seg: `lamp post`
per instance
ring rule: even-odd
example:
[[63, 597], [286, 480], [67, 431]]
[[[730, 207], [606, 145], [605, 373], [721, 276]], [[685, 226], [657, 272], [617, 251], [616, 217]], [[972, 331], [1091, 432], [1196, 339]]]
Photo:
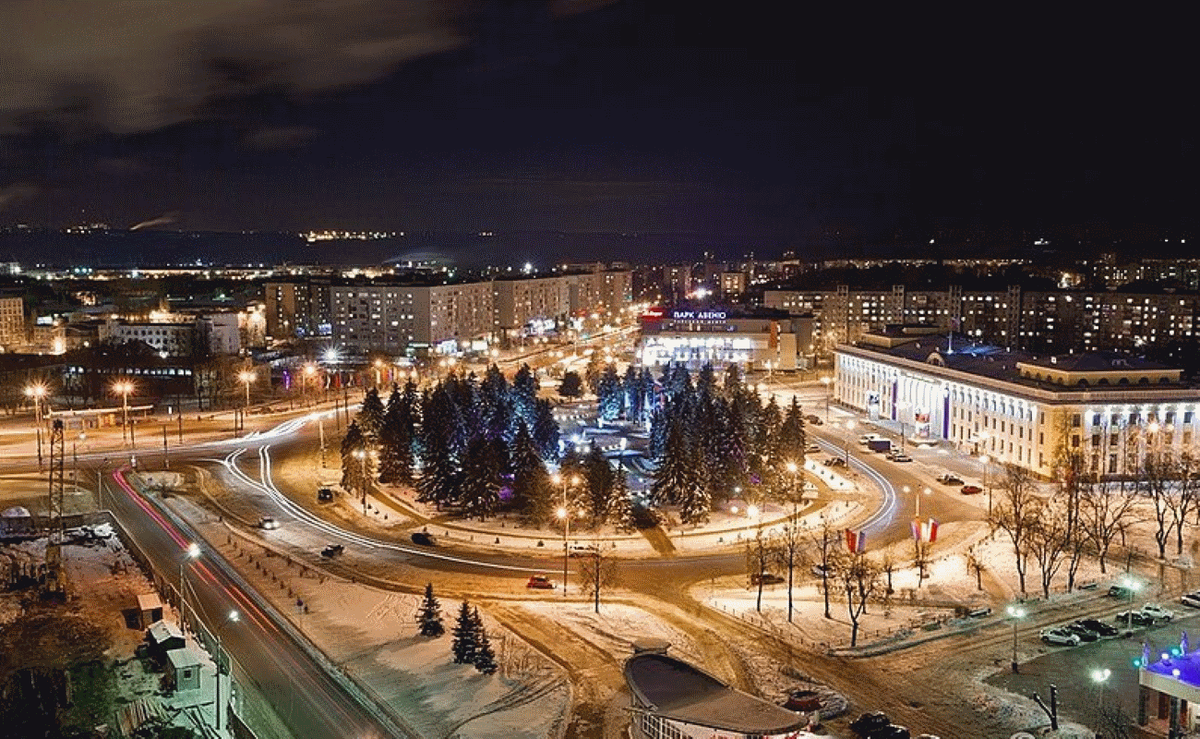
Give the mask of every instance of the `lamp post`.
[[1006, 611], [1012, 622], [1012, 633], [1013, 635], [1011, 669], [1013, 674], [1019, 674], [1019, 669], [1017, 654], [1017, 630], [1019, 619], [1023, 618], [1026, 614], [1025, 610], [1022, 606], [1012, 605], [1006, 606]]
[[316, 366], [310, 362], [305, 365], [303, 369], [304, 383], [304, 393], [308, 406], [312, 407], [312, 396], [309, 390], [309, 386], [314, 382], [317, 372]]
[[1103, 717], [1104, 707], [1104, 694], [1107, 681], [1111, 675], [1111, 670], [1107, 668], [1096, 668], [1091, 671], [1090, 676], [1091, 680], [1096, 684], [1099, 695], [1098, 703], [1099, 711]]
[[826, 375], [821, 377], [821, 381], [825, 387], [825, 422], [829, 423], [829, 418], [832, 384], [832, 379], [830, 376]]
[[845, 421], [844, 448], [844, 459], [845, 467], [849, 470], [849, 446], [850, 436], [855, 426], [855, 422], [852, 418]]
[[244, 384], [245, 396], [245, 403], [242, 415], [242, 420], [241, 427], [244, 431], [246, 417], [248, 414], [250, 402], [250, 384], [256, 380], [256, 374], [251, 370], [241, 370], [238, 375], [238, 379]]
[[985, 488], [987, 492], [988, 504], [988, 517], [989, 523], [992, 519], [992, 493], [990, 485], [990, 467], [991, 457], [986, 454], [981, 456], [980, 460], [984, 467], [984, 476]]
[[895, 403], [895, 406], [898, 420], [900, 425], [900, 445], [902, 454], [906, 449], [906, 443], [905, 424], [904, 413], [909, 407], [909, 403], [902, 401]]
[[180, 561], [179, 587], [180, 597], [180, 609], [181, 631], [186, 632], [186, 567], [193, 561], [201, 556], [202, 551], [197, 543], [190, 543], [184, 551], [183, 556]]
[[221, 635], [224, 630], [229, 624], [238, 622], [241, 614], [236, 610], [231, 610], [225, 620], [214, 632], [214, 639], [216, 643], [216, 669], [215, 673], [216, 689], [215, 701], [216, 723], [216, 730], [219, 737], [222, 729], [222, 719], [223, 707], [221, 703], [221, 693], [220, 689], [221, 677], [221, 666], [223, 650], [222, 646]]
[[111, 391], [115, 394], [119, 394], [122, 398], [123, 420], [123, 444], [126, 440], [126, 429], [128, 429], [128, 443], [131, 449], [135, 444], [132, 427], [129, 426], [128, 409], [128, 398], [134, 387], [132, 382], [127, 380], [121, 380], [113, 383]]
[[[915, 515], [919, 520], [920, 516], [920, 509], [922, 496], [929, 496], [932, 492], [931, 488], [925, 487], [920, 492], [915, 495]], [[904, 486], [906, 491], [909, 489], [908, 486]]]
[[562, 485], [562, 504], [556, 512], [557, 517], [563, 522], [563, 594], [565, 599], [567, 594], [569, 555], [568, 547], [570, 514], [567, 491], [569, 486], [576, 486], [580, 481], [579, 475], [573, 475], [568, 478], [556, 473], [552, 478], [553, 483]]
[[24, 392], [27, 397], [32, 398], [35, 406], [35, 428], [37, 455], [40, 470], [43, 463], [42, 438], [41, 429], [42, 423], [41, 400], [48, 395], [48, 391], [47, 386], [42, 383], [36, 383], [25, 386]]
[[364, 517], [367, 512], [367, 491], [369, 487], [367, 472], [367, 459], [375, 457], [375, 452], [361, 448], [353, 451], [353, 456], [360, 460], [362, 481], [362, 493], [361, 498], [363, 510]]

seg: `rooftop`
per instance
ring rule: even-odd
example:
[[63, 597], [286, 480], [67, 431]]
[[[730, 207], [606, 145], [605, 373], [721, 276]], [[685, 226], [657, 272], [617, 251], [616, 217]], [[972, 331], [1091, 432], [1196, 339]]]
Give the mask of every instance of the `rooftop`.
[[806, 722], [797, 714], [735, 689], [693, 666], [662, 654], [646, 653], [633, 656], [625, 663], [625, 677], [639, 704], [653, 710], [660, 716], [695, 725], [746, 734], [772, 735], [798, 731], [806, 727]]

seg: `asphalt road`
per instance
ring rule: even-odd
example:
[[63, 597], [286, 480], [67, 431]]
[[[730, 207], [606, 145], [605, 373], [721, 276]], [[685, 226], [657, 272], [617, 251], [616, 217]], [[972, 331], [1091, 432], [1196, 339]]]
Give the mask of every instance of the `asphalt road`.
[[[341, 682], [333, 678], [311, 652], [298, 644], [285, 624], [260, 601], [221, 558], [209, 551], [193, 561], [186, 556], [187, 546], [197, 538], [179, 522], [172, 520], [128, 483], [120, 470], [107, 475], [105, 502], [160, 576], [178, 586], [181, 563], [185, 566], [189, 609], [197, 611], [208, 628], [219, 630], [224, 650], [234, 658], [238, 680], [251, 679], [296, 736], [337, 739], [364, 737], [405, 736], [394, 725], [370, 712]], [[227, 622], [227, 613], [235, 608], [241, 616], [238, 622]]]

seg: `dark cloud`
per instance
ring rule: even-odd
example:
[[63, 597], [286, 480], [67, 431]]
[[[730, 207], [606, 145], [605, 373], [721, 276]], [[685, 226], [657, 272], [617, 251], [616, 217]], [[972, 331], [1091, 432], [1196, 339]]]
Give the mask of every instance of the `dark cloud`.
[[39, 188], [29, 183], [16, 183], [5, 186], [0, 186], [0, 211], [10, 206], [15, 205], [20, 202], [33, 197], [39, 192]]

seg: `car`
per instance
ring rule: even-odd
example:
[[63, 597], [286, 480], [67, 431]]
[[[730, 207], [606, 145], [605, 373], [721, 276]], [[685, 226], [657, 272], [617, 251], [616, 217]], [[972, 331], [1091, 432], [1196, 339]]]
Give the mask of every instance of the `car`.
[[1192, 591], [1194, 592], [1184, 594], [1180, 600], [1181, 604], [1193, 608], [1200, 608], [1200, 591]]
[[415, 544], [422, 546], [437, 546], [437, 541], [433, 535], [426, 532], [423, 531], [419, 532], [413, 532], [410, 536], [411, 541]]
[[910, 739], [910, 732], [906, 727], [893, 724], [889, 724], [867, 734], [868, 739]]
[[1174, 612], [1156, 603], [1146, 603], [1140, 609], [1142, 613], [1149, 616], [1155, 621], [1163, 621], [1170, 622], [1175, 616]]
[[858, 444], [865, 446], [869, 445], [871, 441], [882, 440], [885, 438], [875, 433], [868, 433], [860, 436], [858, 440]]
[[1102, 637], [1116, 636], [1119, 632], [1117, 628], [1096, 619], [1084, 619], [1077, 622]]
[[1131, 625], [1153, 625], [1154, 621], [1153, 617], [1138, 610], [1131, 611], [1122, 611], [1116, 615], [1115, 620], [1119, 623], [1128, 623]]
[[340, 555], [344, 552], [344, 546], [341, 544], [328, 544], [321, 552], [322, 557], [333, 558]]
[[1126, 586], [1118, 585], [1113, 585], [1108, 589], [1107, 596], [1115, 598], [1127, 599], [1131, 598], [1133, 591], [1132, 589]]
[[808, 713], [821, 710], [821, 703], [820, 694], [813, 690], [803, 689], [797, 689], [790, 692], [787, 699], [783, 705], [784, 708], [791, 711]]
[[785, 582], [784, 578], [773, 573], [753, 573], [750, 578], [753, 585], [761, 584], [766, 585], [777, 584]]
[[964, 481], [960, 478], [949, 473], [944, 473], [936, 478], [936, 481], [942, 484], [949, 485], [963, 485]]
[[805, 452], [811, 454], [821, 452], [820, 448], [817, 444], [813, 443], [809, 443], [805, 448]]
[[556, 584], [545, 575], [532, 575], [526, 583], [526, 588], [537, 589], [554, 589]]
[[892, 724], [887, 714], [880, 711], [875, 711], [862, 714], [849, 724], [849, 728], [861, 737], [867, 737], [872, 732]]
[[903, 463], [912, 462], [913, 460], [910, 456], [904, 453], [898, 453], [891, 456], [891, 461], [899, 463]]
[[814, 575], [819, 578], [826, 578], [833, 577], [834, 572], [831, 567], [818, 563], [812, 565], [811, 570]]
[[258, 528], [265, 530], [275, 530], [279, 528], [279, 524], [277, 520], [272, 517], [268, 517], [264, 516], [259, 518], [258, 524]]
[[1072, 646], [1077, 646], [1081, 641], [1080, 637], [1062, 626], [1043, 629], [1038, 633], [1042, 641], [1053, 644]]
[[329, 488], [320, 488], [317, 492], [317, 501], [321, 503], [333, 501], [334, 496], [334, 491]]
[[822, 462], [826, 466], [837, 467], [841, 466], [844, 467], [846, 464], [846, 460], [842, 457], [831, 457]]
[[598, 547], [590, 545], [578, 545], [570, 547], [569, 554], [571, 558], [585, 557], [591, 557], [596, 555], [599, 551]]
[[804, 417], [805, 422], [814, 425], [823, 425], [823, 420], [818, 416], [813, 414], [809, 414]]
[[1092, 642], [1099, 639], [1099, 634], [1091, 629], [1085, 626], [1078, 620], [1067, 625], [1063, 628], [1080, 637], [1081, 642]]
[[963, 485], [961, 489], [960, 488], [960, 493], [964, 495], [973, 495], [982, 493], [983, 491], [981, 487], [974, 485]]

